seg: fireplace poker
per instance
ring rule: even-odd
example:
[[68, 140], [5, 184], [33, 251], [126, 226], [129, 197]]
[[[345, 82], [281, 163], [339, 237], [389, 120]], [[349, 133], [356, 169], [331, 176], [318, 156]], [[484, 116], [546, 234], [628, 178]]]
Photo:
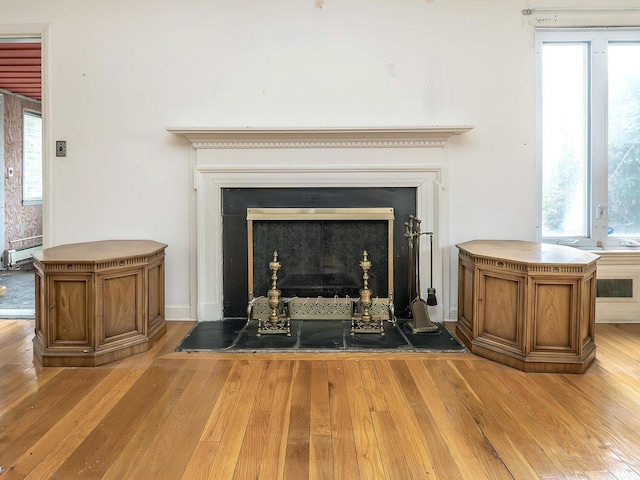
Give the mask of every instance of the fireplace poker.
[[410, 214], [408, 222], [404, 222], [405, 230], [404, 236], [408, 239], [408, 274], [407, 278], [408, 296], [408, 315], [411, 316], [411, 303], [414, 299], [414, 295], [416, 279], [415, 274], [415, 266], [416, 260], [414, 254], [414, 241], [415, 233], [413, 220], [414, 216]]

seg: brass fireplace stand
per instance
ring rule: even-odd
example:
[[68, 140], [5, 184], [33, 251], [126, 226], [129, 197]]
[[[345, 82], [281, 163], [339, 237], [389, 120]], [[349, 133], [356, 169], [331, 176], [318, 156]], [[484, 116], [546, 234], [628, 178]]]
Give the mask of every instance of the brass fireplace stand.
[[368, 257], [366, 249], [363, 253], [363, 259], [359, 264], [363, 271], [363, 287], [359, 292], [360, 296], [355, 305], [355, 312], [352, 317], [351, 330], [351, 335], [354, 336], [358, 333], [378, 333], [382, 336], [385, 336], [383, 321], [383, 317], [379, 316], [372, 316], [370, 310], [372, 303], [372, 293], [368, 286], [368, 281], [369, 277], [368, 273], [372, 264]]
[[282, 334], [291, 335], [290, 318], [285, 312], [284, 303], [281, 297], [281, 292], [277, 287], [277, 273], [281, 266], [280, 262], [278, 262], [278, 253], [275, 251], [271, 262], [269, 263], [269, 267], [272, 273], [271, 278], [271, 287], [267, 294], [268, 304], [270, 311], [269, 315], [266, 319], [259, 319], [258, 331], [257, 335], [260, 336], [263, 334]]

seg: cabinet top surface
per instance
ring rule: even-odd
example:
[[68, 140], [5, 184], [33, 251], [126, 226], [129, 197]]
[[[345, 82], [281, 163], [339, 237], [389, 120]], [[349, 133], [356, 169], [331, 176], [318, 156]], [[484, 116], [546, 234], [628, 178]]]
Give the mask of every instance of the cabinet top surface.
[[456, 245], [459, 249], [475, 256], [516, 261], [517, 262], [537, 264], [589, 264], [599, 259], [599, 255], [577, 249], [573, 247], [524, 241], [508, 240], [474, 240]]
[[150, 240], [107, 240], [103, 241], [99, 241], [80, 243], [68, 244], [47, 248], [33, 254], [34, 259], [43, 262], [92, 262], [136, 256], [141, 255], [148, 255], [164, 249], [168, 246], [162, 243]]

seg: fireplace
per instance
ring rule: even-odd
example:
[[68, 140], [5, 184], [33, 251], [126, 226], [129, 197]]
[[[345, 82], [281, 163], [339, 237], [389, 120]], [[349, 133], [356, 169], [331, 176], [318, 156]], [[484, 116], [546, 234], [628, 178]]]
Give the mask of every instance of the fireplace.
[[[191, 265], [196, 273], [192, 280], [194, 315], [199, 321], [217, 320], [238, 314], [236, 310], [227, 310], [230, 285], [242, 277], [246, 283], [247, 255], [229, 256], [224, 253], [224, 235], [232, 227], [224, 226], [224, 199], [226, 192], [248, 190], [259, 192], [268, 197], [277, 198], [277, 191], [298, 191], [294, 196], [299, 199], [313, 197], [312, 193], [323, 190], [344, 199], [349, 197], [346, 193], [360, 189], [383, 192], [406, 189], [411, 190], [412, 206], [400, 213], [395, 212], [395, 231], [402, 230], [407, 212], [423, 219], [423, 231], [435, 231], [433, 285], [439, 292], [439, 303], [430, 314], [434, 320], [441, 321], [448, 310], [448, 222], [445, 190], [447, 161], [446, 146], [449, 137], [469, 131], [472, 127], [421, 127], [413, 128], [277, 129], [170, 128], [169, 132], [187, 137], [193, 147], [191, 159], [195, 194], [192, 199], [191, 226], [194, 250]], [[404, 263], [396, 258], [395, 290], [399, 298], [398, 284], [405, 276], [397, 273]], [[429, 243], [423, 242], [420, 247], [424, 258], [428, 258]], [[428, 264], [420, 265], [423, 279], [429, 278]], [[239, 232], [238, 241], [246, 244], [246, 237]], [[279, 207], [303, 207], [307, 205], [286, 204]], [[246, 229], [246, 210], [243, 221]], [[256, 205], [261, 208], [274, 205]], [[429, 285], [423, 280], [423, 289]], [[299, 195], [307, 191], [311, 195]]]

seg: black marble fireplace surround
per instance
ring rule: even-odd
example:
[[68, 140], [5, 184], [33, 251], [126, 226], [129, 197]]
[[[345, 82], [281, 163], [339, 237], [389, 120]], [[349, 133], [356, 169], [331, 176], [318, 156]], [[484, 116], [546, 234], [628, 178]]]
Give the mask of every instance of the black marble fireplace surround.
[[[265, 295], [270, 285], [270, 272], [268, 266], [274, 250], [278, 250], [282, 266], [278, 276], [283, 296], [333, 297], [334, 296], [356, 298], [362, 285], [362, 271], [358, 264], [362, 257], [362, 251], [366, 249], [372, 262], [369, 285], [375, 296], [384, 297], [388, 296], [387, 285], [387, 221], [350, 221], [289, 222], [283, 221], [254, 222], [254, 297]], [[248, 298], [247, 208], [359, 208], [390, 207], [394, 209], [393, 253], [394, 302], [398, 317], [407, 311], [409, 302], [407, 284], [408, 254], [407, 240], [404, 236], [404, 222], [416, 212], [416, 189], [412, 187], [380, 188], [376, 187], [350, 188], [226, 188], [222, 191], [223, 266], [223, 317], [245, 317]]]

